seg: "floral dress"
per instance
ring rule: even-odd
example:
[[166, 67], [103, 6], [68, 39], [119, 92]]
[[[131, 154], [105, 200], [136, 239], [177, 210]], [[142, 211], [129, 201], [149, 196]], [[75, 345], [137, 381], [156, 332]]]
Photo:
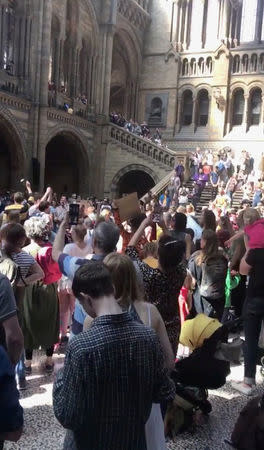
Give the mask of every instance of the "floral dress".
[[153, 269], [141, 260], [135, 247], [128, 247], [126, 253], [132, 260], [136, 262], [142, 275], [145, 290], [146, 300], [155, 305], [159, 311], [165, 324], [168, 336], [175, 354], [177, 350], [180, 331], [180, 320], [178, 300], [179, 294], [187, 274], [186, 268], [182, 262], [171, 273], [164, 273], [157, 269]]

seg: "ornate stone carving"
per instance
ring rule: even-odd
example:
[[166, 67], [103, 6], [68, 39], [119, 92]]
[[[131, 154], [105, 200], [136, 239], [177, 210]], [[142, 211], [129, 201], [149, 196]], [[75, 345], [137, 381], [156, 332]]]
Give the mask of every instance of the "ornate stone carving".
[[122, 15], [131, 23], [136, 27], [140, 29], [145, 29], [150, 22], [150, 16], [147, 11], [146, 11], [134, 0], [118, 0], [117, 6], [118, 10], [118, 12]]
[[57, 110], [49, 109], [47, 112], [47, 118], [51, 120], [62, 122], [66, 124], [68, 124], [78, 128], [87, 129], [92, 129], [93, 125], [87, 120], [78, 118], [67, 113], [63, 113], [63, 112]]

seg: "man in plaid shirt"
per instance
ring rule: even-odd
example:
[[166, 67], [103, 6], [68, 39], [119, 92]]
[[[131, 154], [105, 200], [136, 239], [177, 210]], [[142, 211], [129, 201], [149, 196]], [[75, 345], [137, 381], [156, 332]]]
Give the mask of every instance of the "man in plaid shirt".
[[67, 433], [64, 448], [83, 450], [146, 450], [145, 433], [145, 424], [151, 411], [152, 403], [173, 400], [175, 393], [174, 385], [167, 375], [158, 339], [154, 331], [133, 319], [129, 313], [124, 313], [116, 301], [109, 271], [101, 262], [88, 261], [85, 265], [81, 266], [76, 273], [73, 283], [73, 291], [89, 315], [95, 318], [91, 328], [72, 339], [67, 350], [64, 369], [58, 374], [53, 393], [54, 411], [57, 418], [64, 427], [73, 431]]

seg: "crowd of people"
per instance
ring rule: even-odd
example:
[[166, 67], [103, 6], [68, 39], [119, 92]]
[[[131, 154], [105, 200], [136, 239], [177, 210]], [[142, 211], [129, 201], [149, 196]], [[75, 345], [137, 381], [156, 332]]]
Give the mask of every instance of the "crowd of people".
[[[166, 450], [166, 436], [174, 433], [180, 406], [173, 410], [179, 381], [206, 388], [222, 386], [230, 369], [230, 361], [238, 360], [227, 351], [228, 343], [223, 331], [231, 318], [244, 333], [244, 379], [231, 385], [244, 396], [254, 393], [261, 327], [264, 317], [264, 279], [261, 271], [264, 260], [264, 224], [262, 204], [262, 180], [253, 181], [254, 162], [245, 151], [236, 165], [230, 154], [220, 154], [216, 163], [211, 153], [198, 150], [191, 157], [191, 176], [198, 195], [188, 191], [184, 183], [186, 169], [181, 161], [175, 165], [175, 174], [166, 190], [158, 197], [149, 192], [129, 219], [122, 221], [118, 202], [91, 198], [83, 200], [75, 194], [69, 199], [63, 194], [59, 199], [49, 186], [44, 194], [32, 192], [30, 181], [26, 181], [24, 191], [0, 196], [0, 393], [0, 449], [5, 440], [18, 441], [23, 431], [23, 411], [19, 404], [18, 389], [27, 389], [27, 379], [34, 371], [32, 364], [34, 350], [41, 348], [45, 353], [44, 369], [48, 375], [54, 371], [54, 351], [66, 352], [64, 366], [56, 375], [53, 391], [54, 415], [66, 430], [64, 449], [119, 450]], [[251, 182], [252, 190], [249, 200], [237, 211], [232, 208], [231, 179], [242, 188]], [[208, 208], [203, 209], [200, 220], [196, 219], [195, 208], [206, 183], [211, 183], [212, 201]], [[79, 204], [79, 218], [75, 225], [69, 225], [69, 204]], [[180, 344], [190, 347], [190, 355], [182, 360]], [[230, 199], [220, 205], [219, 196]], [[194, 326], [200, 330], [195, 339]], [[209, 403], [206, 397], [202, 407]]]
[[233, 208], [234, 196], [237, 192], [240, 192], [241, 202], [238, 206], [242, 209], [250, 206], [257, 207], [261, 215], [263, 215], [264, 184], [263, 179], [264, 167], [262, 158], [258, 169], [255, 169], [254, 160], [247, 151], [242, 151], [238, 159], [233, 156], [230, 149], [229, 151], [224, 150], [219, 153], [216, 159], [212, 151], [206, 151], [202, 152], [198, 147], [195, 153], [190, 154], [190, 163], [189, 172], [192, 185], [188, 188], [184, 182], [185, 178], [185, 167], [181, 161], [175, 163], [175, 172], [166, 191], [160, 195], [160, 204], [166, 203], [167, 208], [171, 208], [175, 210], [178, 206], [192, 206], [195, 212], [201, 200], [202, 193], [207, 186], [210, 190], [210, 200], [208, 208], [213, 211], [218, 219], [227, 212], [234, 215], [239, 211]]
[[145, 121], [141, 124], [140, 124], [131, 118], [128, 120], [121, 114], [114, 112], [110, 113], [110, 122], [123, 128], [127, 131], [133, 134], [143, 138], [160, 146], [168, 149], [167, 143], [162, 139], [162, 134], [158, 127], [156, 128], [154, 134], [151, 134], [151, 131], [148, 125]]

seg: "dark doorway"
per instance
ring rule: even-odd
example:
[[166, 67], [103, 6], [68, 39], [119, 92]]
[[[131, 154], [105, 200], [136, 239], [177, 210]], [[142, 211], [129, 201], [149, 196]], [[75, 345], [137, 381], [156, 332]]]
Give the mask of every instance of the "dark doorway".
[[57, 194], [66, 193], [64, 194], [80, 193], [80, 172], [83, 165], [83, 159], [81, 153], [80, 144], [76, 138], [72, 135], [68, 135], [58, 135], [51, 139], [47, 146], [46, 151], [45, 174], [45, 185], [51, 185]]
[[139, 170], [131, 170], [131, 171], [122, 176], [118, 184], [118, 193], [121, 198], [125, 194], [136, 192], [138, 193], [138, 197], [140, 198], [144, 195], [150, 190], [154, 187], [155, 183], [152, 177], [147, 173], [143, 171]]
[[10, 154], [10, 149], [5, 137], [3, 136], [1, 132], [0, 133], [0, 190], [7, 189], [9, 189], [11, 185], [11, 173]]
[[25, 178], [26, 174], [24, 172], [24, 161], [22, 157], [22, 151], [21, 144], [17, 135], [15, 131], [10, 124], [6, 122], [4, 118], [0, 117], [0, 190], [19, 189], [21, 190], [22, 187], [20, 181], [21, 178]]

